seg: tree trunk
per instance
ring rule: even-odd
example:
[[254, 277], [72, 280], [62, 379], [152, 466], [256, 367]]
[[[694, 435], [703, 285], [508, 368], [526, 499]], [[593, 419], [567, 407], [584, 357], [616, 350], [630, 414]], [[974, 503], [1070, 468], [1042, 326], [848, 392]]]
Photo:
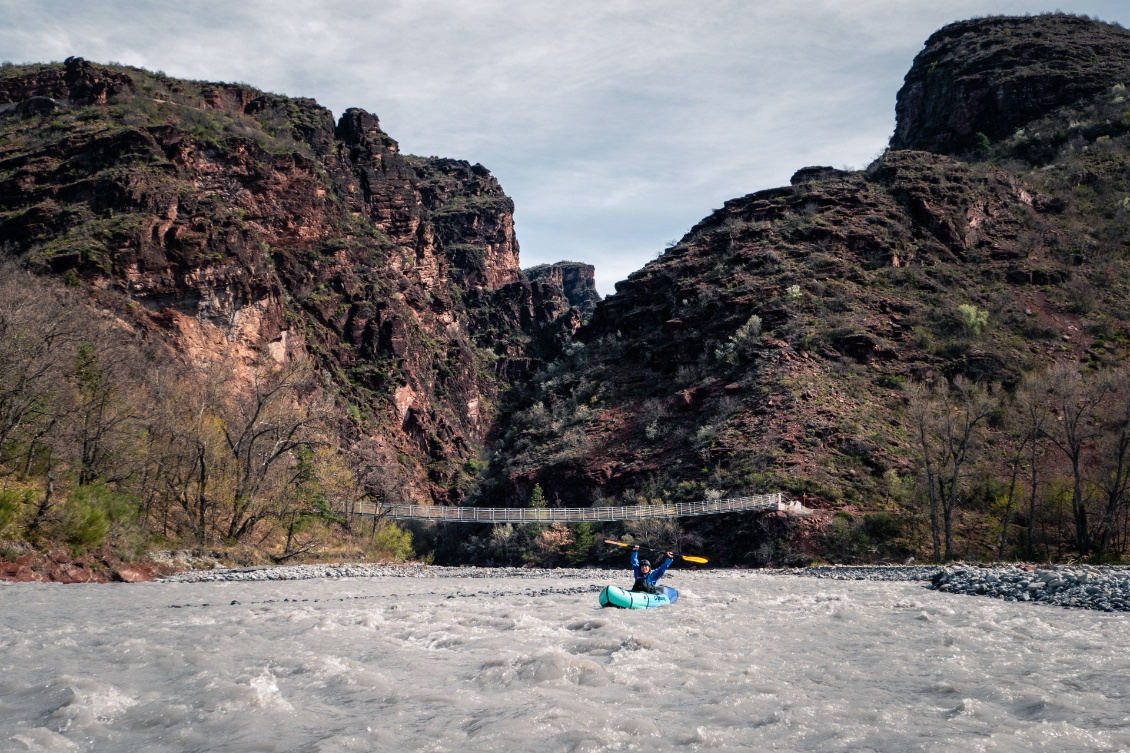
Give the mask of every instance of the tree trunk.
[[1090, 553], [1091, 545], [1089, 533], [1081, 467], [1079, 457], [1072, 457], [1072, 464], [1074, 479], [1073, 487], [1072, 512], [1075, 528], [1077, 549], [1081, 557], [1085, 557]]
[[28, 529], [29, 533], [36, 531], [41, 524], [46, 518], [46, 516], [53, 504], [53, 500], [55, 489], [55, 475], [50, 469], [47, 474], [47, 482], [44, 497], [37, 509], [36, 513]]
[[1031, 473], [1027, 528], [1027, 553], [1030, 560], [1034, 557], [1034, 546], [1035, 518], [1037, 494], [1037, 445], [1033, 440], [1030, 458]]
[[1012, 464], [1010, 484], [1005, 510], [1002, 516], [1001, 527], [1001, 534], [997, 560], [1001, 562], [1004, 558], [1009, 520], [1013, 503], [1020, 470], [1021, 461], [1027, 442], [1023, 442], [1018, 448]]

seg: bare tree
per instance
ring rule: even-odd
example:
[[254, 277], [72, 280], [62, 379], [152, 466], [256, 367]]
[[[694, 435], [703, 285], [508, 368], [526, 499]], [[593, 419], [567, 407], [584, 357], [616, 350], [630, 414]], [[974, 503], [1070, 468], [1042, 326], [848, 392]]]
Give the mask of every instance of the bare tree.
[[1096, 484], [1104, 496], [1101, 517], [1099, 521], [1098, 541], [1095, 547], [1099, 555], [1107, 552], [1117, 528], [1119, 514], [1126, 502], [1130, 489], [1130, 368], [1124, 366], [1107, 377], [1111, 396], [1105, 416], [1104, 429], [1098, 449]]
[[687, 548], [693, 549], [701, 545], [701, 539], [695, 534], [690, 534], [686, 532], [675, 518], [633, 520], [625, 524], [625, 528], [631, 535], [636, 543], [641, 544], [644, 548], [658, 552], [669, 551], [680, 552]]
[[936, 406], [931, 389], [922, 383], [912, 382], [906, 386], [909, 402], [908, 413], [912, 429], [917, 440], [924, 476], [923, 485], [927, 491], [933, 555], [935, 562], [941, 562], [940, 515], [940, 506], [938, 492], [938, 472], [937, 468], [941, 451], [936, 440], [935, 424]]
[[10, 265], [0, 265], [0, 473], [20, 475], [41, 487], [23, 534], [50, 535], [60, 503], [66, 503], [81, 486], [97, 482], [112, 485], [122, 499], [137, 497], [145, 525], [166, 535], [189, 535], [201, 544], [218, 538], [240, 542], [255, 533], [282, 545], [284, 559], [311, 550], [364, 499], [400, 500], [405, 488], [392, 450], [355, 457], [342, 447], [343, 427], [331, 425], [328, 396], [308, 363], [292, 361], [281, 367], [269, 358], [254, 366], [251, 377], [233, 378], [241, 364], [220, 362], [206, 374], [178, 364], [172, 350], [155, 359], [127, 325], [87, 306], [76, 293]]
[[[1008, 530], [1023, 460], [1025, 456], [1027, 447], [1033, 438], [1026, 425], [1015, 423], [1016, 419], [1007, 420], [1011, 442], [1011, 458], [1009, 462], [1010, 476], [1005, 508], [1001, 515], [1001, 530], [998, 545], [997, 561], [1004, 560]], [[1023, 413], [1020, 413], [1020, 421], [1023, 421]]]
[[954, 554], [953, 537], [953, 515], [961, 488], [962, 470], [979, 449], [980, 431], [996, 407], [996, 402], [989, 390], [958, 376], [952, 382], [943, 399], [939, 426], [946, 474], [940, 477], [945, 536], [945, 559], [950, 560]]
[[1075, 532], [1075, 545], [1080, 556], [1086, 556], [1090, 553], [1092, 542], [1088, 524], [1087, 501], [1085, 485], [1086, 467], [1086, 454], [1098, 438], [1100, 426], [1097, 416], [1099, 408], [1111, 387], [1110, 381], [1092, 376], [1084, 377], [1076, 366], [1071, 364], [1055, 364], [1047, 372], [1048, 399], [1055, 418], [1049, 421], [1046, 437], [1069, 461], [1072, 472], [1072, 514]]
[[0, 266], [0, 465], [7, 466], [14, 461], [27, 474], [45, 436], [54, 429], [56, 414], [56, 395], [53, 390], [58, 386], [81, 332], [81, 324], [75, 313], [79, 306], [72, 296], [44, 283], [10, 263]]
[[1006, 416], [1006, 423], [1013, 438], [1015, 453], [1012, 460], [1008, 499], [1004, 515], [997, 559], [1004, 559], [1007, 530], [1007, 522], [1010, 516], [1019, 477], [1021, 459], [1027, 449], [1030, 478], [1025, 542], [1028, 556], [1032, 558], [1034, 551], [1034, 523], [1036, 516], [1036, 507], [1040, 443], [1046, 430], [1050, 415], [1047, 399], [1047, 384], [1043, 373], [1028, 373], [1012, 399], [1012, 410]]
[[140, 448], [135, 445], [144, 412], [149, 408], [143, 376], [146, 358], [142, 350], [124, 334], [95, 319], [88, 327], [88, 336], [76, 348], [72, 365], [67, 371], [66, 383], [69, 387], [60, 406], [60, 438], [66, 447], [80, 484], [88, 484], [98, 480], [118, 484], [138, 471]]
[[167, 528], [170, 503], [174, 502], [184, 515], [176, 518], [178, 526], [185, 525], [199, 544], [207, 542], [209, 532], [209, 519], [216, 503], [212, 487], [213, 460], [221, 438], [216, 414], [219, 401], [217, 380], [197, 380], [184, 373], [172, 373], [157, 382], [154, 402], [160, 408], [152, 415], [149, 429], [151, 454], [155, 484], [163, 493], [163, 528]]
[[309, 365], [301, 362], [291, 362], [276, 371], [254, 379], [250, 394], [230, 400], [224, 416], [222, 427], [232, 478], [231, 505], [226, 534], [230, 540], [239, 540], [271, 513], [263, 497], [273, 491], [279, 493], [292, 480], [285, 470], [286, 466], [295, 464], [295, 451], [326, 443], [317, 430], [326, 420], [327, 412], [324, 406], [309, 402], [314, 391]]
[[[996, 402], [989, 390], [958, 375], [945, 389], [934, 391], [918, 386], [912, 387], [910, 415], [918, 437], [930, 502], [930, 512], [935, 561], [952, 559], [954, 553], [953, 517], [963, 486], [963, 472], [980, 448], [980, 432], [996, 407]], [[940, 556], [939, 527], [944, 538], [944, 554]]]

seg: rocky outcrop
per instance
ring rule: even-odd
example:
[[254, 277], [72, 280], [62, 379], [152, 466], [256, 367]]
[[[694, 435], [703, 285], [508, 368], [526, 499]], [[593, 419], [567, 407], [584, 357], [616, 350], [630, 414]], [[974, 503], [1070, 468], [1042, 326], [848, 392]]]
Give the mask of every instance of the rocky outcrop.
[[602, 300], [595, 286], [595, 268], [591, 265], [578, 262], [561, 261], [553, 264], [538, 265], [523, 271], [531, 281], [542, 281], [556, 286], [562, 290], [564, 295], [571, 305], [578, 309], [582, 321], [586, 322], [590, 320], [598, 302]]
[[503, 192], [495, 178], [480, 164], [471, 165], [464, 161], [438, 158], [409, 158], [409, 165], [414, 175], [414, 184], [433, 229], [436, 241], [443, 250], [454, 279], [462, 289], [493, 290], [520, 281], [519, 252], [513, 224], [513, 203]]
[[[52, 65], [28, 66], [18, 74], [0, 76], [0, 113], [6, 108], [15, 109], [19, 104], [31, 102], [31, 106], [24, 106], [24, 114], [45, 108], [50, 111], [66, 105], [105, 105], [111, 96], [133, 92], [133, 78], [125, 71], [113, 71], [93, 65], [81, 58], [71, 57], [66, 60], [63, 66]], [[24, 75], [30, 69], [35, 75]], [[50, 100], [50, 105], [41, 100]]]
[[991, 17], [951, 23], [931, 36], [915, 59], [897, 96], [895, 133], [891, 140], [891, 149], [918, 149], [957, 155], [974, 149], [977, 133], [983, 133], [992, 143], [1009, 136], [1028, 122], [1058, 108], [1075, 104], [1119, 84], [1130, 84], [1130, 30], [1082, 17], [1056, 13], [1022, 17]]
[[495, 400], [511, 379], [525, 375], [577, 325], [559, 288], [528, 281], [520, 271], [512, 203], [486, 168], [457, 160], [404, 157], [373, 114], [351, 108], [337, 120], [314, 101], [269, 95], [246, 86], [181, 81], [135, 69], [95, 65], [74, 57], [62, 65], [6, 68], [0, 75], [0, 229], [5, 253], [31, 267], [86, 286], [137, 329], [166, 340], [185, 361], [205, 369], [228, 362], [238, 385], [264, 363], [315, 357], [343, 405], [353, 405], [352, 428], [402, 479], [395, 486], [411, 498], [442, 500], [462, 494], [471, 479], [462, 469], [493, 429]]

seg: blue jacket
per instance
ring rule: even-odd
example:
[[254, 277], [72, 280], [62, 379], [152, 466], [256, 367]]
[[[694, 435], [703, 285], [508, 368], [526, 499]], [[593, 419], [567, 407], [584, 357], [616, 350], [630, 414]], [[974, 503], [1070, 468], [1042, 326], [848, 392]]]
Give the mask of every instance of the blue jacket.
[[638, 552], [634, 550], [631, 553], [631, 557], [630, 561], [634, 571], [634, 577], [637, 579], [643, 578], [648, 585], [654, 586], [657, 580], [662, 577], [668, 568], [673, 562], [672, 558], [667, 558], [665, 562], [657, 568], [653, 569], [645, 577], [640, 571]]

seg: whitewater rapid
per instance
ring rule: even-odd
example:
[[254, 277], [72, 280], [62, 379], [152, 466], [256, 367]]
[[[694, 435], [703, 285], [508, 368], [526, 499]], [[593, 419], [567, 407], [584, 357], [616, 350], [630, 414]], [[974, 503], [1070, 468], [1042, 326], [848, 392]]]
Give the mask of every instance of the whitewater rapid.
[[48, 584], [0, 585], [0, 751], [429, 751], [892, 751], [1130, 751], [1130, 615], [1063, 609], [941, 593], [907, 582], [834, 581], [737, 571], [674, 571], [663, 581], [681, 590], [680, 602], [668, 608], [632, 612], [598, 608], [594, 589], [612, 578], [627, 585], [627, 572], [573, 571], [535, 577], [471, 577], [449, 571], [442, 577], [383, 577], [255, 582], [165, 583], [64, 586]]

